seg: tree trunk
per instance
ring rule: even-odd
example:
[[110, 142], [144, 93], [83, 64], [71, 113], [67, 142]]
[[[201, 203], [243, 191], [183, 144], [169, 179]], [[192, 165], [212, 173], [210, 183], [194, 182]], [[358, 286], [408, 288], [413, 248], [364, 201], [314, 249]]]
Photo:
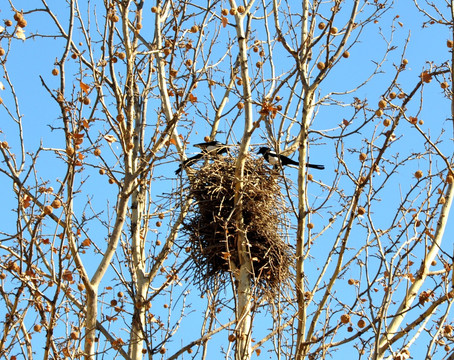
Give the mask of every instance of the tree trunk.
[[149, 282], [145, 274], [145, 244], [141, 235], [143, 214], [144, 208], [145, 191], [139, 189], [132, 194], [132, 213], [131, 217], [132, 227], [132, 266], [131, 273], [133, 280], [135, 290], [134, 303], [134, 312], [131, 325], [130, 338], [129, 355], [132, 360], [139, 360], [143, 358], [143, 353], [142, 355], [144, 336], [145, 312], [146, 308], [145, 303]]
[[307, 100], [304, 105], [301, 133], [300, 139], [299, 154], [298, 189], [298, 221], [296, 245], [296, 286], [298, 309], [298, 323], [297, 334], [296, 359], [303, 359], [308, 348], [302, 345], [305, 340], [306, 324], [306, 303], [304, 293], [304, 250], [307, 216], [308, 212], [307, 201], [307, 174], [306, 170], [307, 154], [307, 126], [312, 115], [313, 104], [311, 100]]
[[98, 294], [97, 287], [86, 288], [86, 300], [85, 335], [85, 339], [84, 350], [85, 354], [84, 356], [85, 360], [91, 360], [95, 359], [95, 342], [96, 332], [97, 316], [97, 312]]
[[[242, 205], [243, 200], [242, 196], [244, 168], [253, 130], [253, 118], [247, 50], [247, 34], [244, 26], [245, 16], [237, 13], [235, 16], [239, 51], [239, 59], [241, 70], [241, 76], [243, 83], [243, 100], [245, 104], [245, 122], [243, 135], [236, 164], [235, 203], [235, 215], [237, 231], [236, 238], [240, 264], [239, 265], [239, 272], [236, 276], [237, 282], [237, 304], [236, 309], [237, 333], [237, 338], [235, 360], [246, 360], [251, 358], [251, 339], [252, 323], [251, 304], [252, 296], [251, 292], [252, 278], [252, 267], [245, 227], [243, 216]], [[236, 4], [234, 0], [230, 0], [230, 5], [236, 9]]]

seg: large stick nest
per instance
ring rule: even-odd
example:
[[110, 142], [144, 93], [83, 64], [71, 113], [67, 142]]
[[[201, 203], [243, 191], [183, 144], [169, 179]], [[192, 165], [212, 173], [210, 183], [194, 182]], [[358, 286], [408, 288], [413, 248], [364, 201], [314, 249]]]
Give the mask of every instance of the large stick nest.
[[[192, 263], [191, 269], [196, 283], [203, 287], [211, 288], [215, 284], [223, 283], [240, 267], [238, 254], [236, 216], [234, 204], [236, 159], [229, 156], [214, 159], [189, 176], [190, 180], [189, 193], [197, 201], [193, 211], [184, 224], [184, 231], [188, 235], [190, 244], [187, 249], [191, 251]], [[284, 216], [286, 210], [279, 184], [281, 177], [278, 172], [265, 167], [262, 159], [258, 160], [247, 157], [245, 168], [242, 195], [242, 214], [249, 252], [249, 258], [252, 264], [254, 286], [269, 295], [274, 293], [282, 283], [286, 283], [290, 274], [291, 254], [289, 245], [283, 240], [282, 231], [285, 227]]]

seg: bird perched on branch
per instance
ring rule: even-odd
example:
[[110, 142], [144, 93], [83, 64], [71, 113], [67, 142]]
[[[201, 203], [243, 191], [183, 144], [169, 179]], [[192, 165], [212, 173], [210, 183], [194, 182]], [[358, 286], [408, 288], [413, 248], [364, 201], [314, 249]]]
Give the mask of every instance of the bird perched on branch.
[[223, 154], [227, 152], [227, 145], [215, 140], [216, 141], [212, 141], [196, 144], [194, 146], [199, 148], [203, 151], [198, 154], [183, 161], [175, 172], [178, 175], [184, 167], [190, 166], [197, 162], [200, 159], [207, 155], [211, 156]]
[[175, 172], [176, 175], [178, 175], [181, 171], [185, 167], [193, 165], [195, 163], [205, 155], [202, 152], [183, 161]]
[[215, 140], [213, 141], [212, 141], [196, 144], [193, 146], [200, 148], [203, 152], [210, 153], [215, 152], [215, 154], [223, 154], [227, 152], [227, 145]]
[[[267, 162], [275, 166], [273, 167], [277, 168], [279, 164], [283, 166], [290, 165], [299, 166], [299, 163], [283, 155], [279, 155], [272, 151], [271, 150], [270, 148], [266, 147], [260, 147], [258, 154], [261, 154]], [[308, 162], [307, 167], [322, 170], [325, 168], [324, 165], [320, 165], [310, 164]]]

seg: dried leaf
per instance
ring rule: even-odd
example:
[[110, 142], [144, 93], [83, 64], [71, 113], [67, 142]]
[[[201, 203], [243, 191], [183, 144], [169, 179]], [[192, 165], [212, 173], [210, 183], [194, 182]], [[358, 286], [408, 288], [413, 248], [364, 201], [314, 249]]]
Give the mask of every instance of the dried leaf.
[[84, 137], [84, 133], [74, 133], [73, 136], [75, 139], [80, 139]]
[[71, 355], [70, 350], [67, 348], [63, 348], [62, 351], [63, 355], [67, 357], [70, 357]]
[[155, 315], [151, 314], [148, 316], [148, 322], [152, 322], [155, 323], [160, 322], [153, 316]]
[[174, 145], [176, 145], [176, 140], [172, 138], [171, 140], [170, 138], [170, 143]]
[[80, 86], [83, 91], [87, 94], [89, 94], [90, 87], [86, 84], [81, 81], [80, 82]]
[[23, 29], [21, 28], [17, 28], [16, 32], [15, 34], [17, 38], [22, 40], [25, 41], [26, 39], [26, 37]]
[[5, 90], [5, 87], [1, 81], [0, 82], [0, 90]]
[[91, 245], [91, 240], [87, 238], [87, 239], [84, 240], [81, 244], [81, 246], [87, 247]]
[[226, 17], [222, 17], [221, 19], [223, 27], [225, 28], [226, 27], [228, 23], [228, 19]]
[[197, 97], [191, 94], [189, 94], [189, 99], [191, 103], [193, 103], [197, 102]]
[[4, 27], [0, 26], [0, 33], [1, 33], [6, 29]]
[[69, 270], [64, 270], [62, 276], [63, 279], [69, 281], [73, 281], [73, 275], [71, 271]]
[[117, 141], [117, 139], [112, 135], [105, 135], [104, 137], [107, 142], [112, 143]]

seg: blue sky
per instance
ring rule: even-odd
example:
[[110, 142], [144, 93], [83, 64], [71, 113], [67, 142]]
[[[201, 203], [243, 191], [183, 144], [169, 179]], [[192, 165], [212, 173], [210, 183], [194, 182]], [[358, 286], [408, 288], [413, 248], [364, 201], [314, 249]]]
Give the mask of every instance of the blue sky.
[[[320, 89], [321, 96], [332, 91], [345, 91], [357, 86], [374, 67], [374, 61], [380, 61], [386, 43], [379, 34], [380, 28], [386, 40], [391, 38], [390, 25], [393, 20], [401, 22], [403, 26], [397, 25], [393, 37], [393, 43], [397, 48], [391, 52], [383, 65], [383, 72], [375, 77], [369, 84], [353, 95], [367, 100], [373, 110], [388, 86], [394, 70], [394, 65], [400, 63], [405, 41], [410, 38], [404, 57], [410, 62], [398, 80], [405, 92], [410, 90], [416, 85], [421, 71], [431, 63], [439, 65], [449, 60], [451, 55], [446, 46], [446, 40], [451, 37], [448, 26], [436, 25], [423, 29], [421, 24], [424, 20], [409, 1], [397, 1], [377, 24], [371, 24], [361, 38], [361, 42], [350, 51], [350, 58], [343, 61], [332, 71]], [[20, 111], [24, 116], [24, 136], [28, 151], [35, 152], [41, 142], [45, 148], [63, 148], [64, 144], [60, 131], [51, 131], [49, 125], [55, 127], [60, 126], [60, 111], [42, 85], [40, 76], [51, 89], [58, 88], [58, 78], [51, 75], [55, 60], [61, 55], [62, 42], [51, 37], [43, 39], [28, 38], [25, 42], [14, 40], [7, 65], [16, 92], [20, 101]], [[418, 118], [424, 120], [423, 128], [435, 138], [445, 129], [447, 133], [442, 136], [446, 140], [440, 147], [447, 155], [452, 156], [452, 123], [446, 120], [450, 117], [450, 106], [437, 82], [433, 81], [424, 87], [424, 100]], [[411, 187], [415, 180], [410, 176], [419, 168], [427, 169], [427, 157], [410, 163], [408, 168], [390, 181], [389, 190], [384, 194], [381, 207], [376, 208], [376, 221], [384, 226], [390, 221], [388, 207], [394, 205], [398, 194]], [[324, 172], [313, 172], [314, 178], [330, 185], [337, 164], [333, 142], [318, 139], [310, 148], [310, 162], [323, 164], [327, 167]], [[326, 106], [320, 108], [312, 129], [330, 134], [339, 134], [341, 121], [353, 115], [351, 107]], [[96, 196], [93, 200], [95, 211], [111, 210], [115, 202], [115, 190], [107, 184], [107, 179], [88, 169], [89, 176], [86, 182], [87, 193], [95, 191]], [[158, 198], [180, 185], [179, 181], [169, 177], [178, 166], [178, 156], [163, 159], [164, 165], [156, 169], [156, 180], [151, 194], [156, 201], [156, 206], [160, 206]], [[407, 122], [399, 126], [396, 136], [401, 138], [393, 147], [393, 153], [403, 157], [420, 151], [424, 140]], [[193, 324], [201, 320], [199, 308], [205, 305], [197, 289], [193, 289], [189, 298], [192, 307], [175, 340], [175, 350], [180, 345], [178, 338], [184, 344], [195, 336]], [[62, 179], [61, 162], [51, 153], [42, 153], [39, 159], [37, 177], [57, 188], [57, 179]], [[190, 108], [187, 126], [179, 129], [183, 135], [192, 132], [189, 138], [188, 154], [195, 150], [191, 145], [201, 141], [211, 131], [208, 122], [200, 120], [199, 114]], [[25, 30], [27, 36], [36, 32], [54, 34], [53, 25], [40, 13], [27, 15], [28, 24]], [[14, 151], [18, 149], [16, 139], [17, 129], [11, 121], [0, 120], [0, 141], [7, 141]], [[309, 278], [326, 259], [326, 246], [319, 242], [314, 246], [313, 259], [309, 259], [306, 267]], [[365, 139], [375, 125], [380, 133], [381, 122], [377, 119], [367, 130], [351, 137], [345, 143], [346, 148], [357, 149], [367, 149]], [[260, 332], [272, 326], [270, 317], [264, 307], [255, 322], [254, 339], [260, 339]], [[324, 193], [321, 188], [312, 183], [309, 188], [310, 203], [319, 204]], [[16, 203], [11, 192], [7, 192], [2, 201], [1, 211], [8, 215]], [[326, 225], [330, 215], [329, 211], [311, 217], [317, 228]], [[61, 1], [49, 1], [57, 16], [64, 16], [67, 7]], [[162, 229], [152, 229], [149, 234], [151, 241], [166, 237], [165, 225]], [[76, 201], [76, 211], [88, 211], [87, 204], [88, 199], [85, 194]], [[235, 128], [235, 134], [228, 139], [230, 144], [240, 140], [242, 132], [241, 124], [239, 120]], [[358, 353], [350, 345], [340, 349], [335, 358]], [[356, 153], [348, 154], [346, 158], [354, 170], [360, 167]], [[263, 143], [266, 134], [263, 125], [254, 138], [254, 144]], [[12, 98], [6, 89], [0, 95], [8, 106], [12, 107]], [[164, 296], [155, 301], [153, 308], [158, 309], [170, 300]], [[420, 102], [416, 99], [408, 107], [409, 113], [419, 111]], [[223, 321], [233, 318], [233, 312], [223, 310], [219, 315]], [[12, 188], [10, 182], [1, 174], [0, 187], [7, 189]], [[361, 247], [363, 233], [359, 231], [352, 246]], [[218, 354], [218, 342], [214, 341], [209, 353], [212, 357]], [[296, 170], [290, 169], [285, 173], [296, 184]], [[11, 12], [6, 7], [0, 11], [2, 18], [11, 18]], [[2, 231], [12, 231], [15, 224], [6, 222], [2, 227]], [[226, 336], [224, 332], [219, 337], [219, 343], [227, 347]], [[29, 6], [27, 1], [15, 1], [16, 8]], [[90, 229], [100, 240], [106, 237], [106, 233], [96, 234], [97, 227]], [[327, 232], [322, 241], [330, 241], [335, 232]], [[78, 92], [78, 80], [76, 76], [67, 88], [74, 86]], [[156, 108], [149, 106], [149, 119], [156, 115]], [[182, 305], [181, 297], [173, 309], [176, 314]], [[224, 122], [219, 130], [228, 132], [229, 122]], [[285, 55], [279, 65], [285, 68], [288, 60]], [[450, 225], [445, 239], [452, 237], [453, 229]], [[345, 274], [345, 283], [349, 276], [358, 277], [359, 273]], [[151, 35], [145, 22], [143, 34]], [[198, 95], [200, 99], [207, 95], [201, 89]], [[0, 109], [0, 119], [5, 119], [5, 111]], [[219, 140], [225, 141], [225, 133], [220, 133]], [[273, 355], [262, 354], [261, 358], [273, 358]], [[208, 117], [213, 115], [212, 109], [207, 109]], [[442, 168], [443, 164], [438, 162], [433, 166]], [[234, 30], [230, 30], [230, 37], [235, 36]], [[96, 161], [93, 156], [87, 161]], [[96, 131], [104, 130], [101, 125]], [[72, 70], [76, 69], [71, 65], [67, 65]], [[338, 291], [344, 290], [340, 284]], [[231, 297], [228, 291], [224, 296]], [[107, 150], [105, 143], [103, 151]]]

